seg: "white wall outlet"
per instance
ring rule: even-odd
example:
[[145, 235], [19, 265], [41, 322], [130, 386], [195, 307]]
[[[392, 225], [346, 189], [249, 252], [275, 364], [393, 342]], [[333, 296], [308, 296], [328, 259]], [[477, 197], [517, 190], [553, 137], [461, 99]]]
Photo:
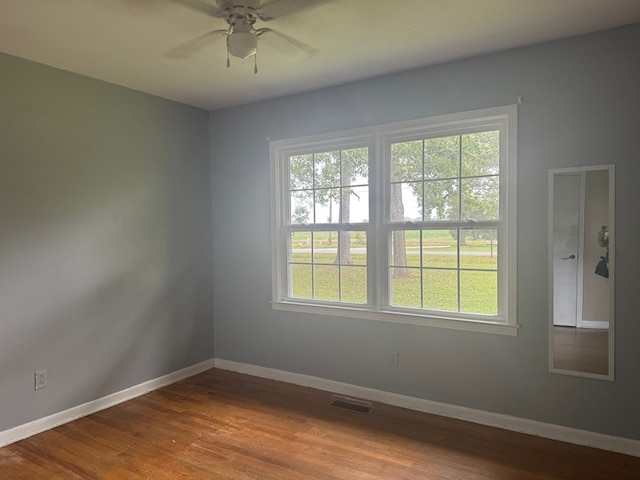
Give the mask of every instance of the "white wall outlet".
[[389, 362], [390, 366], [396, 368], [398, 368], [399, 364], [399, 352], [395, 351], [392, 351], [390, 355]]
[[41, 371], [36, 371], [34, 375], [34, 384], [35, 390], [46, 388], [47, 384], [47, 373], [46, 369]]

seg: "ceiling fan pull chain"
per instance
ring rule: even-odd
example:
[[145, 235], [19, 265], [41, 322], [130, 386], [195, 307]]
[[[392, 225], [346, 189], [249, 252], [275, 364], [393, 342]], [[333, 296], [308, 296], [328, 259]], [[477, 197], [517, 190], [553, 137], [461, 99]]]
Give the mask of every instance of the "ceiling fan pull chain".
[[257, 52], [254, 56], [254, 74], [256, 74], [258, 73], [257, 62]]

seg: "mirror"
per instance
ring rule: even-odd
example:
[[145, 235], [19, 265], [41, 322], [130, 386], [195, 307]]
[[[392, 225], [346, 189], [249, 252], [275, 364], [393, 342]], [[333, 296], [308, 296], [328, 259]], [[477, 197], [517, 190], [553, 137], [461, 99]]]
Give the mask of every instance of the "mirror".
[[549, 345], [549, 364], [551, 372], [602, 379], [613, 380], [614, 312], [614, 262], [615, 258], [614, 201], [614, 165], [554, 169], [549, 171], [549, 300], [550, 304]]

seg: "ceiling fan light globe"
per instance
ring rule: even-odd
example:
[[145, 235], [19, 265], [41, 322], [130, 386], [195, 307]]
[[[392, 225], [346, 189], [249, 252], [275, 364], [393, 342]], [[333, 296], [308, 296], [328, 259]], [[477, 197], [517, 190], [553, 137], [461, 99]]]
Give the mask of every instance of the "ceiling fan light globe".
[[257, 50], [257, 39], [251, 32], [234, 32], [228, 36], [228, 50], [230, 55], [238, 58], [245, 59], [256, 54]]

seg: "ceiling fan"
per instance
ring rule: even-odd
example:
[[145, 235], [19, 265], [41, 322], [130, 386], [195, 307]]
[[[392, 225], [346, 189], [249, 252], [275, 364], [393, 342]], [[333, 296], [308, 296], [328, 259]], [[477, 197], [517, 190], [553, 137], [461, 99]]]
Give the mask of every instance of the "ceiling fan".
[[225, 20], [228, 26], [224, 29], [219, 29], [208, 32], [170, 51], [171, 56], [184, 56], [185, 52], [195, 49], [219, 35], [226, 38], [227, 57], [226, 64], [227, 68], [231, 66], [230, 56], [245, 59], [254, 56], [254, 73], [258, 73], [257, 62], [258, 38], [266, 34], [277, 37], [293, 47], [304, 51], [311, 55], [316, 52], [314, 48], [303, 42], [271, 28], [255, 28], [255, 23], [259, 20], [264, 22], [289, 14], [318, 2], [313, 0], [216, 0], [217, 8], [203, 0], [173, 0], [176, 2], [216, 18], [221, 18]]

